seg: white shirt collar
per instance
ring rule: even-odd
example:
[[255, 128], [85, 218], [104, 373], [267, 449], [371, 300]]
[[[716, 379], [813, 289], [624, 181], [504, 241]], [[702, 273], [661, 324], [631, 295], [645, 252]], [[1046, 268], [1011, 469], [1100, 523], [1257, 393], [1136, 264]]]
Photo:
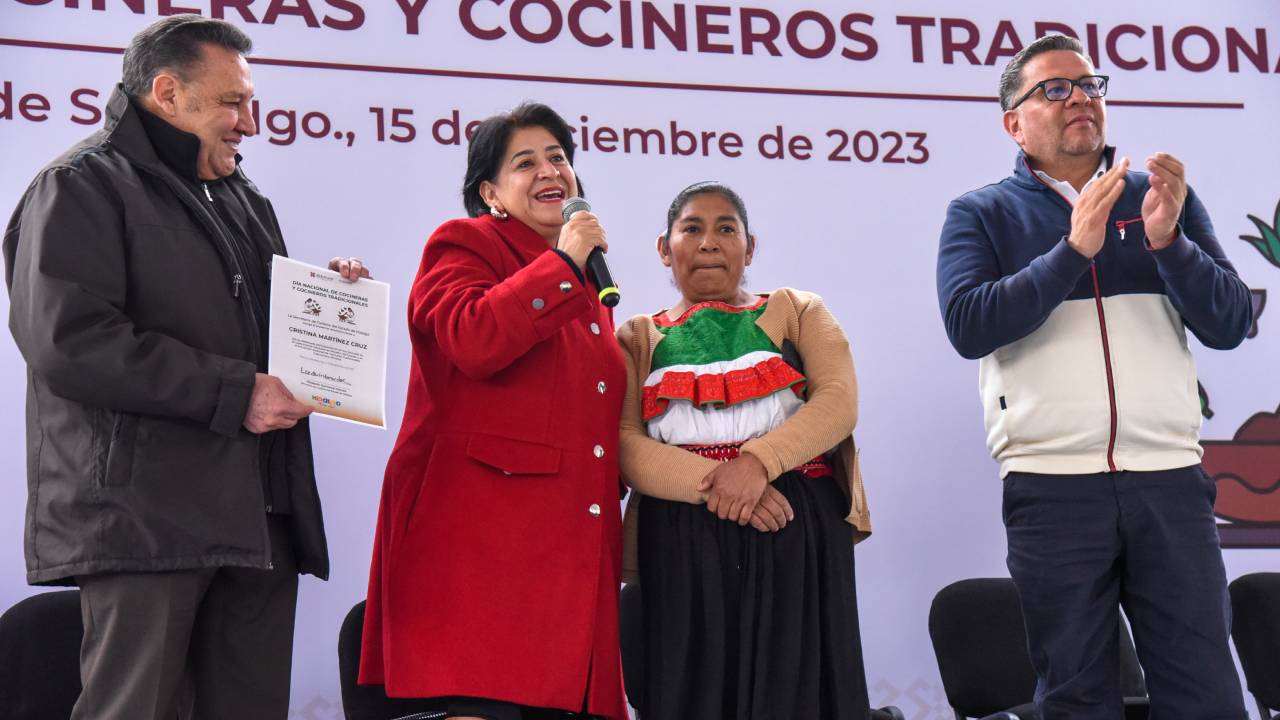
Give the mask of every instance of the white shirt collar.
[[1079, 192], [1068, 182], [1055, 179], [1040, 170], [1034, 170], [1035, 174], [1049, 186], [1055, 190], [1074, 206], [1080, 194], [1105, 173], [1106, 169], [1106, 159], [1105, 155], [1101, 158], [1097, 169]]

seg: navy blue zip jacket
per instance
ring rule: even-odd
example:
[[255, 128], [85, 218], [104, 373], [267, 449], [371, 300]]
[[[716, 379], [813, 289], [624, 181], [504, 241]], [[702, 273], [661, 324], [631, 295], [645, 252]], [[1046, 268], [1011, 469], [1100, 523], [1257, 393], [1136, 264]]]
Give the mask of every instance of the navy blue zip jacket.
[[[937, 271], [939, 302], [950, 342], [964, 358], [980, 358], [980, 383], [990, 450], [1006, 475], [1009, 471], [1067, 474], [1129, 470], [1160, 470], [1198, 464], [1200, 418], [1196, 376], [1184, 326], [1209, 348], [1230, 349], [1242, 342], [1253, 319], [1249, 291], [1224, 255], [1203, 204], [1189, 188], [1174, 242], [1160, 251], [1149, 249], [1140, 210], [1150, 182], [1146, 173], [1131, 171], [1107, 222], [1105, 245], [1091, 262], [1066, 244], [1073, 205], [1033, 173], [1024, 154], [1019, 152], [1012, 176], [956, 198], [949, 206], [940, 242]], [[1108, 167], [1115, 148], [1105, 149]]]

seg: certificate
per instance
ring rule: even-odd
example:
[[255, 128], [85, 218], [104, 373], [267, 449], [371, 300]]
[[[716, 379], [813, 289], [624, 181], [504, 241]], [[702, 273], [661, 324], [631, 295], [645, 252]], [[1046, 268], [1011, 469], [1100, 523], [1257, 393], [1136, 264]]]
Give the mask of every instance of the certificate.
[[348, 283], [336, 272], [275, 255], [272, 260], [268, 373], [281, 379], [298, 400], [311, 406], [316, 413], [351, 422], [385, 428], [386, 347], [389, 323], [389, 284], [366, 279]]

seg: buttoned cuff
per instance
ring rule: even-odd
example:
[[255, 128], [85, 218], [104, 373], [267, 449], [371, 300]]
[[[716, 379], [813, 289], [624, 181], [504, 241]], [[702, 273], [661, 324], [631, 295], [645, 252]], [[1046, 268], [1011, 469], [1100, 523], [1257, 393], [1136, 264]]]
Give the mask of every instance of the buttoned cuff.
[[544, 339], [551, 336], [567, 323], [592, 310], [592, 302], [584, 284], [566, 268], [558, 253], [549, 249], [498, 287], [505, 296], [504, 303], [516, 306], [528, 321], [538, 339]]

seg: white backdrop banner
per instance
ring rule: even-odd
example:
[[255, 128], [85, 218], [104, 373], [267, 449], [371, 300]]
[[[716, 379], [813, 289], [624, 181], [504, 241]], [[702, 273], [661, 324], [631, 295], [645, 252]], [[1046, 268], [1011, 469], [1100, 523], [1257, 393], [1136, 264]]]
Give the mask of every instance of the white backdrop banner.
[[[941, 0], [700, 3], [596, 0], [0, 0], [0, 205], [12, 208], [41, 166], [100, 124], [106, 99], [120, 75], [120, 51], [140, 28], [166, 14], [195, 12], [232, 21], [253, 36], [259, 136], [243, 143], [244, 169], [276, 204], [292, 255], [312, 264], [340, 254], [359, 255], [392, 289], [392, 308], [403, 308], [424, 240], [440, 222], [460, 215], [467, 129], [476, 121], [528, 98], [551, 104], [576, 128], [578, 173], [609, 233], [611, 266], [624, 294], [618, 318], [671, 306], [677, 295], [653, 247], [671, 197], [691, 181], [723, 179], [744, 195], [761, 246], [747, 281], [755, 291], [790, 285], [821, 293], [850, 336], [859, 372], [862, 405], [858, 433], [877, 534], [857, 550], [860, 611], [872, 700], [899, 705], [914, 719], [950, 718], [925, 627], [930, 600], [941, 587], [963, 577], [1006, 575], [997, 468], [985, 449], [975, 363], [959, 358], [946, 341], [933, 284], [938, 236], [949, 199], [1009, 174], [1017, 148], [1001, 129], [996, 89], [999, 72], [1012, 54], [1039, 35], [1057, 31], [1080, 36], [1100, 73], [1110, 74], [1109, 142], [1137, 163], [1156, 150], [1179, 155], [1214, 221], [1219, 239], [1263, 309], [1252, 337], [1229, 354], [1194, 346], [1202, 386], [1206, 463], [1217, 479], [1228, 575], [1278, 568], [1280, 541], [1280, 321], [1265, 312], [1266, 292], [1280, 293], [1280, 141], [1280, 9], [1273, 0], [1220, 3], [952, 3]], [[383, 467], [403, 408], [410, 350], [401, 314], [393, 310], [387, 390], [388, 432], [335, 423], [314, 423], [318, 470], [333, 555], [332, 581], [302, 583], [294, 671], [293, 717], [311, 720], [340, 719], [335, 640], [343, 616], [364, 594]], [[12, 341], [2, 340], [0, 358], [0, 608], [36, 591], [23, 583], [25, 367]]]

